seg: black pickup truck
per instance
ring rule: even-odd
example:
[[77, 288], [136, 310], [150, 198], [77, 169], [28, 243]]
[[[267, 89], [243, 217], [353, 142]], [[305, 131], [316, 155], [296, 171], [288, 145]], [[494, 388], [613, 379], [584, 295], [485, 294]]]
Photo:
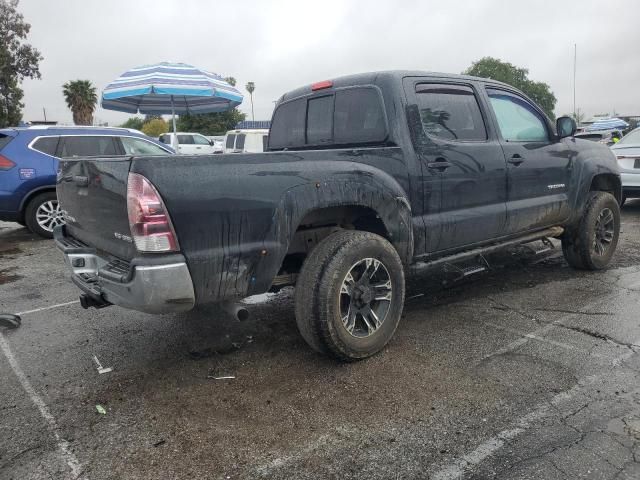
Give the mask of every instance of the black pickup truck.
[[400, 319], [404, 300], [405, 274], [416, 268], [457, 263], [506, 246], [559, 237], [567, 262], [578, 269], [604, 269], [617, 246], [620, 222], [621, 181], [614, 155], [605, 146], [573, 138], [576, 123], [564, 116], [553, 125], [538, 106], [515, 88], [491, 80], [455, 75], [394, 71], [354, 75], [308, 85], [281, 96], [275, 109], [266, 153], [237, 155], [62, 159], [56, 189], [68, 224], [56, 230], [55, 240], [73, 271], [72, 279], [83, 292], [82, 306], [100, 307], [112, 304], [151, 313], [186, 311], [200, 304], [229, 302], [295, 283], [295, 314], [301, 334], [314, 349], [344, 360], [362, 359], [382, 349], [392, 336]]

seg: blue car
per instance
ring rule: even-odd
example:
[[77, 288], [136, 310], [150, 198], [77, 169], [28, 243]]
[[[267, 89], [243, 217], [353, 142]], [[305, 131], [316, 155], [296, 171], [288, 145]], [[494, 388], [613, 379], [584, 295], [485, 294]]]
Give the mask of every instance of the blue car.
[[56, 175], [59, 158], [159, 155], [173, 154], [173, 149], [135, 130], [120, 128], [96, 127], [83, 127], [31, 126], [33, 127], [0, 129], [0, 220], [18, 222], [34, 233], [46, 238], [51, 238], [54, 227], [63, 223], [63, 214], [56, 199]]

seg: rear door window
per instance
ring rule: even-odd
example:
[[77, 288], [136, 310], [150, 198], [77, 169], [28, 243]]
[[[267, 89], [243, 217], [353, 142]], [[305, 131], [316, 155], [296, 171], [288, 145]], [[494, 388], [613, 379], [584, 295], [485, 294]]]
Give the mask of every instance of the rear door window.
[[42, 137], [38, 139], [33, 143], [32, 148], [37, 151], [51, 156], [55, 156], [60, 136], [51, 136], [49, 137]]
[[185, 145], [194, 144], [194, 140], [192, 135], [178, 135], [178, 143], [181, 145]]
[[421, 121], [424, 132], [428, 135], [450, 141], [482, 141], [488, 139], [485, 126], [477, 99], [471, 87], [458, 85], [436, 84], [417, 84], [416, 89], [416, 94]]
[[118, 150], [115, 138], [110, 136], [69, 136], [67, 137], [62, 137], [62, 142], [61, 157], [66, 158], [92, 156], [113, 156], [118, 155]]
[[227, 149], [232, 149], [234, 148], [236, 135], [234, 134], [231, 134], [227, 135], [225, 147]]

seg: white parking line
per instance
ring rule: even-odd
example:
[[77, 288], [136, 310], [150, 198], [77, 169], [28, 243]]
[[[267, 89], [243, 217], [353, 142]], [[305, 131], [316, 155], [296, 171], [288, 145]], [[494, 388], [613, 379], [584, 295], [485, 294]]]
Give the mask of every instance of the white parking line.
[[80, 463], [71, 450], [69, 444], [61, 435], [59, 426], [45, 403], [32, 386], [15, 358], [3, 333], [0, 331], [0, 348], [7, 359], [13, 371], [21, 385], [41, 414], [54, 436], [61, 456], [71, 471], [71, 478], [78, 479], [83, 471]]
[[[530, 333], [496, 324], [484, 321], [483, 324], [493, 328], [515, 334], [523, 337], [518, 340], [524, 340], [529, 339], [555, 346], [565, 349], [584, 353], [586, 349], [547, 338], [539, 336], [533, 333]], [[604, 358], [608, 357], [595, 353], [588, 354], [593, 357]], [[525, 343], [526, 342], [519, 342], [518, 345]], [[493, 352], [491, 356], [496, 355]], [[555, 325], [560, 325], [556, 323]]]
[[16, 313], [16, 315], [22, 315], [34, 313], [60, 307], [79, 303], [79, 300], [75, 300], [73, 301], [67, 302], [39, 308], [31, 310]]
[[[530, 427], [532, 423], [545, 417], [549, 412], [551, 406], [555, 406], [562, 402], [570, 399], [575, 396], [586, 386], [607, 374], [587, 377], [583, 383], [575, 386], [566, 392], [562, 392], [553, 397], [550, 402], [545, 402], [538, 406], [535, 410], [519, 419], [512, 428], [504, 430], [480, 444], [473, 451], [458, 458], [449, 464], [442, 467], [430, 478], [434, 480], [454, 480], [461, 479], [468, 470], [479, 464], [502, 448], [504, 444], [523, 433]], [[617, 357], [613, 362], [617, 364], [637, 353], [629, 348], [626, 353]], [[554, 324], [549, 324], [549, 328], [553, 328]], [[639, 338], [635, 343], [640, 342]]]

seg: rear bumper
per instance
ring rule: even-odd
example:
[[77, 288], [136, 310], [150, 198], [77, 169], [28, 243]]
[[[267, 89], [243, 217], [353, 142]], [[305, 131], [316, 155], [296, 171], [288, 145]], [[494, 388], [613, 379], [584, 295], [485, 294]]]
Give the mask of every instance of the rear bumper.
[[191, 277], [183, 255], [179, 254], [150, 258], [144, 257], [127, 262], [101, 254], [92, 248], [67, 235], [64, 227], [57, 227], [54, 232], [55, 245], [64, 253], [65, 261], [72, 271], [72, 281], [97, 304], [114, 304], [122, 307], [155, 314], [188, 311], [195, 306], [195, 295]]

